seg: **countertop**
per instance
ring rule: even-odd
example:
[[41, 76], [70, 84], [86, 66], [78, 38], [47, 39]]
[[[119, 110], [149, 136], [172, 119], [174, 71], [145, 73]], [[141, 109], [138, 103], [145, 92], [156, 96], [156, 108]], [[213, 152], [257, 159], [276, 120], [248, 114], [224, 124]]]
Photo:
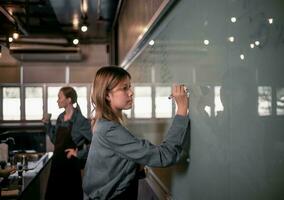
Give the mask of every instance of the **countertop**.
[[53, 154], [52, 152], [47, 152], [37, 161], [29, 161], [27, 167], [27, 169], [23, 170], [23, 172], [22, 179], [19, 175], [18, 171], [15, 173], [9, 176], [7, 180], [2, 178], [1, 183], [1, 199], [6, 197], [14, 197], [14, 199], [21, 199], [22, 194], [28, 189], [31, 184], [41, 172], [49, 162], [50, 161]]

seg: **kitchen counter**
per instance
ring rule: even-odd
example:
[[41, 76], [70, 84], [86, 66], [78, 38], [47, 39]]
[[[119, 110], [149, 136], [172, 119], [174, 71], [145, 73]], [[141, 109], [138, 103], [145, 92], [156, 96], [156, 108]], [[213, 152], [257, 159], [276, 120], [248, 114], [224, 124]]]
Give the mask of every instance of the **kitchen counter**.
[[8, 199], [12, 199], [23, 200], [27, 199], [31, 200], [35, 199], [36, 200], [43, 199], [43, 194], [45, 190], [46, 185], [48, 176], [51, 158], [53, 153], [49, 152], [43, 155], [38, 161], [28, 161], [26, 168], [23, 172], [22, 178], [19, 176], [19, 172], [13, 173], [15, 174], [10, 175], [8, 179], [2, 179], [1, 184], [1, 200]]

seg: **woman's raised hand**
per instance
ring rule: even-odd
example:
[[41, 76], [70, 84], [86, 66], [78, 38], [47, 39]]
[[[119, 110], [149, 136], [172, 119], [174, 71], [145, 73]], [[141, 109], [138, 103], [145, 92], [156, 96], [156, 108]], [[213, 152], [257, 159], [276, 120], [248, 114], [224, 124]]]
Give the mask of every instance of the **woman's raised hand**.
[[173, 84], [172, 91], [172, 97], [175, 101], [177, 106], [177, 113], [175, 114], [185, 116], [188, 114], [188, 107], [189, 101], [188, 90], [183, 84], [179, 85], [177, 84]]

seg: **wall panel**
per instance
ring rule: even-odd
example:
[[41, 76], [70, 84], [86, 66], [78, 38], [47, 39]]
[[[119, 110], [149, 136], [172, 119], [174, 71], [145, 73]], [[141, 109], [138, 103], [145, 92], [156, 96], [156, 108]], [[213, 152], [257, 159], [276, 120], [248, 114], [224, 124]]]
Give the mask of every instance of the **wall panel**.
[[23, 82], [26, 83], [64, 83], [65, 81], [65, 67], [49, 66], [35, 66], [31, 67], [27, 66], [24, 66], [23, 77]]
[[16, 66], [10, 66], [6, 67], [2, 66], [0, 68], [0, 83], [19, 83], [20, 81], [20, 67]]
[[141, 37], [146, 30], [145, 29], [150, 22], [152, 18], [161, 5], [165, 0], [137, 0], [135, 1], [129, 0], [124, 1], [121, 11], [121, 14], [118, 21], [118, 43], [119, 63], [121, 63], [128, 53], [130, 49], [134, 46], [138, 39], [141, 34]]

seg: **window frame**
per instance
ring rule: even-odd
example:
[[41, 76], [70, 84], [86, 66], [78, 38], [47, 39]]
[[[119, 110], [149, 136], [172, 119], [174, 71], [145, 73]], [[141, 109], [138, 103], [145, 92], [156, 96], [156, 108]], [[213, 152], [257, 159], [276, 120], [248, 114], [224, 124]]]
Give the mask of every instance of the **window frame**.
[[[25, 109], [26, 105], [25, 100], [25, 89], [28, 87], [41, 87], [43, 92], [43, 113], [47, 112], [48, 108], [48, 87], [62, 87], [67, 85], [73, 87], [86, 87], [87, 94], [86, 98], [87, 104], [87, 117], [90, 118], [92, 113], [92, 107], [90, 98], [91, 94], [92, 85], [91, 84], [79, 83], [68, 83], [70, 84], [62, 83], [27, 83], [19, 84], [21, 83], [17, 83], [13, 84], [0, 84], [0, 122], [17, 122], [21, 121], [28, 122], [37, 122], [41, 120], [27, 120], [25, 114]], [[19, 87], [20, 89], [20, 109], [21, 115], [20, 120], [3, 120], [3, 87]], [[128, 118], [131, 120], [143, 120], [141, 121], [147, 120], [158, 119], [165, 120], [169, 119], [173, 117], [175, 113], [175, 106], [173, 100], [168, 100], [173, 102], [172, 103], [172, 116], [170, 117], [156, 118], [156, 107], [155, 103], [156, 93], [156, 88], [159, 87], [171, 87], [171, 85], [167, 84], [160, 84], [138, 83], [134, 83], [133, 86], [133, 90], [135, 86], [136, 87], [150, 87], [151, 89], [152, 116], [149, 118], [134, 117], [134, 106], [132, 107], [130, 112], [131, 114], [132, 115]], [[134, 97], [135, 99], [135, 94]]]
[[[17, 83], [14, 83], [10, 84], [0, 84], [0, 123], [5, 122], [9, 123], [10, 122], [37, 122], [42, 120], [27, 120], [25, 114], [26, 105], [25, 100], [25, 88], [28, 87], [41, 87], [43, 92], [43, 113], [47, 112], [47, 96], [48, 98], [47, 89], [49, 87], [59, 87], [68, 86], [66, 85], [73, 87], [86, 87], [87, 94], [86, 98], [87, 106], [87, 117], [89, 117], [91, 113], [91, 105], [90, 98], [91, 88], [91, 84], [77, 83], [65, 84], [67, 83], [47, 83], [49, 84], [43, 83], [45, 84], [37, 83], [22, 83], [24, 84]], [[3, 117], [4, 116], [3, 109], [3, 88], [5, 88], [6, 87], [18, 87], [20, 90], [20, 120], [4, 120]]]

